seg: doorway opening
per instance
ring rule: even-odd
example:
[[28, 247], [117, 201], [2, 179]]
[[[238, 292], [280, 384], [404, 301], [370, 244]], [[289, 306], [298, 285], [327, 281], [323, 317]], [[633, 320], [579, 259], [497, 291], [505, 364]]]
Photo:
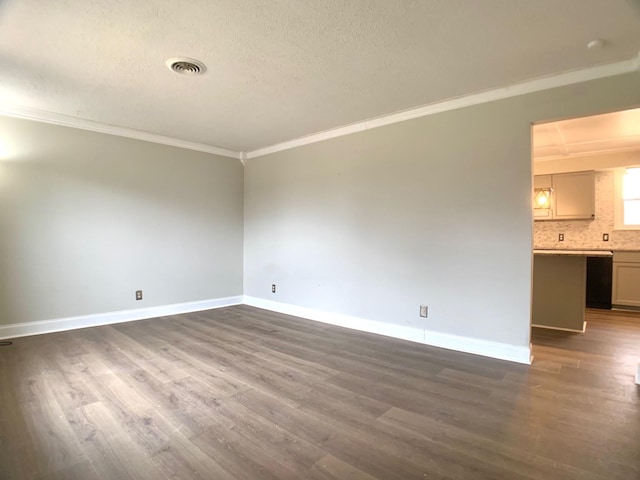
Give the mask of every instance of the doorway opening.
[[560, 348], [582, 343], [576, 337], [588, 334], [589, 322], [593, 323], [594, 335], [608, 329], [619, 331], [621, 335], [600, 335], [601, 339], [609, 339], [611, 349], [621, 345], [634, 328], [640, 328], [640, 108], [538, 124], [532, 127], [534, 247], [532, 326], [532, 344], [536, 346], [553, 344]]

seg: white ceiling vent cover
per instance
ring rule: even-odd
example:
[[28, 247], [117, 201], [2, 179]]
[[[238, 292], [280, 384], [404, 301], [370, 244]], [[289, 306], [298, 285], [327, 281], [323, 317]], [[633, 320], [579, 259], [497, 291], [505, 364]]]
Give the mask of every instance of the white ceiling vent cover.
[[191, 58], [183, 57], [176, 57], [172, 58], [169, 58], [166, 62], [167, 67], [171, 70], [179, 74], [193, 76], [203, 74], [206, 70], [206, 66], [201, 62], [197, 60]]

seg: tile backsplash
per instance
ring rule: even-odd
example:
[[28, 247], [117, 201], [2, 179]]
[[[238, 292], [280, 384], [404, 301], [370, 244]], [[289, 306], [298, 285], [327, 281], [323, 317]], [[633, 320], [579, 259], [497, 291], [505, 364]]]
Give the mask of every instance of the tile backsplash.
[[[595, 195], [596, 203], [595, 218], [590, 220], [540, 221], [534, 222], [534, 249], [559, 249], [618, 250], [640, 250], [640, 231], [614, 231], [614, 171], [595, 171]], [[602, 240], [604, 233], [610, 234], [608, 243]], [[558, 238], [560, 233], [564, 234], [564, 241], [560, 242]]]

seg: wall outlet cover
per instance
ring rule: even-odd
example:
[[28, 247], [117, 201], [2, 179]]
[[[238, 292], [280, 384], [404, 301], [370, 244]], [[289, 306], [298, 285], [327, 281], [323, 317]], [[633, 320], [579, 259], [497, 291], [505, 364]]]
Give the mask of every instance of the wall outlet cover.
[[420, 308], [420, 317], [427, 318], [428, 314], [428, 306], [426, 305], [421, 305]]

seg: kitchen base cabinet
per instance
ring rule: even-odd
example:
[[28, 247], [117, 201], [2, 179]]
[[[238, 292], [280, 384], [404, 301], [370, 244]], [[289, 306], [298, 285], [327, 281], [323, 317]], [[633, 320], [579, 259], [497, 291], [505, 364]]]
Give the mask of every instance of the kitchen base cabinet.
[[585, 316], [586, 305], [587, 263], [587, 258], [596, 258], [611, 259], [612, 251], [596, 250], [551, 250], [535, 249], [534, 254], [532, 316], [532, 326], [576, 332], [584, 332], [586, 327]]
[[585, 326], [586, 280], [586, 257], [575, 255], [541, 255], [535, 254], [534, 259], [533, 290], [532, 321], [533, 326], [577, 332], [584, 332]]
[[612, 307], [621, 309], [640, 310], [640, 252], [614, 252], [613, 262], [612, 301]]

